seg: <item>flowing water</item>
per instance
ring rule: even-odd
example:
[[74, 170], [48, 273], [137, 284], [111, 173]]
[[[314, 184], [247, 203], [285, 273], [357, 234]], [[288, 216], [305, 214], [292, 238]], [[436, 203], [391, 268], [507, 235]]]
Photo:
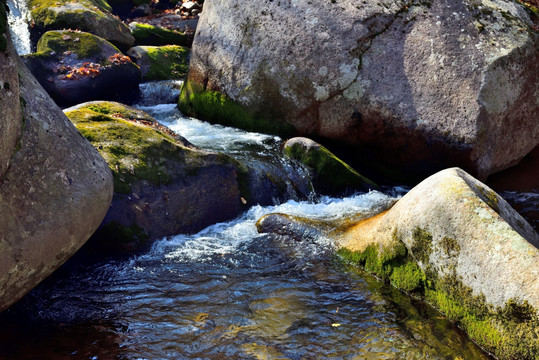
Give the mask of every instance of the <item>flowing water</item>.
[[[359, 214], [373, 214], [386, 208], [404, 193], [404, 189], [394, 188], [384, 192], [373, 191], [345, 198], [313, 197], [308, 200], [277, 201], [272, 206], [252, 206], [249, 211], [233, 221], [213, 225], [196, 234], [175, 236], [157, 241], [149, 251], [128, 257], [93, 257], [83, 252], [78, 254], [17, 304], [0, 315], [0, 359], [319, 359], [488, 359], [486, 355], [458, 329], [433, 309], [362, 272], [348, 266], [335, 256], [332, 242], [323, 237], [299, 241], [257, 234], [255, 223], [264, 214], [279, 212], [317, 219], [336, 219]], [[208, 149], [222, 151], [242, 159], [278, 157], [280, 138], [212, 125], [180, 116], [172, 105], [153, 105], [145, 102], [145, 109], [196, 145]], [[300, 175], [301, 171], [285, 160], [278, 160], [279, 165]]]
[[26, 0], [7, 0], [8, 10], [9, 8], [8, 20], [11, 36], [17, 52], [20, 55], [25, 55], [31, 53], [31, 46], [29, 26], [28, 26], [30, 15]]

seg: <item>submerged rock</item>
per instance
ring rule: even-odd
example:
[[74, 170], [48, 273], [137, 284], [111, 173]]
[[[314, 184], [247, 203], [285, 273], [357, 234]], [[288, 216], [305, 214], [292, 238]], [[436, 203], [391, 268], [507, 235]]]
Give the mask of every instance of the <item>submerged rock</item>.
[[517, 2], [504, 0], [384, 2], [342, 0], [316, 3], [305, 0], [285, 2], [255, 0], [246, 8], [241, 0], [215, 1], [205, 4], [194, 42], [188, 78], [180, 96], [179, 107], [182, 112], [216, 122], [226, 122], [243, 128], [277, 132], [288, 130], [301, 135], [314, 135], [355, 145], [358, 158], [380, 160], [403, 172], [422, 177], [449, 166], [459, 166], [482, 179], [516, 163], [539, 143], [538, 103], [539, 83], [539, 39], [525, 7]]
[[359, 174], [359, 173], [337, 157], [326, 148], [312, 140], [305, 138], [296, 137], [286, 141], [283, 147], [283, 153], [287, 156], [298, 161], [306, 166], [309, 170], [315, 190], [319, 193], [327, 195], [333, 195], [356, 191], [367, 191], [378, 187], [375, 183]]
[[185, 78], [188, 68], [188, 63], [189, 49], [178, 45], [169, 45], [167, 46], [137, 46], [130, 49], [126, 54], [134, 59], [135, 63], [141, 68], [142, 77], [143, 81], [161, 80]]
[[[6, 50], [0, 49], [0, 71], [2, 75], [0, 127], [2, 132], [0, 155], [2, 162], [0, 169], [0, 276], [0, 311], [4, 310], [23, 296], [55, 270], [82, 246], [100, 224], [111, 202], [113, 182], [110, 170], [103, 159], [87, 140], [83, 138], [19, 59], [6, 32], [7, 45]], [[2, 16], [0, 3], [0, 23]]]
[[112, 9], [106, 1], [96, 0], [82, 0], [74, 2], [67, 0], [49, 1], [51, 0], [29, 0], [29, 7], [31, 10], [31, 16], [32, 24], [31, 31], [34, 39], [39, 39], [44, 32], [51, 30], [74, 29], [85, 31], [105, 39], [109, 41], [121, 49], [126, 50], [132, 46], [134, 42], [134, 38], [131, 34], [130, 28], [111, 13]]
[[51, 96], [59, 105], [68, 106], [91, 100], [101, 99], [120, 100], [127, 102], [133, 101], [138, 95], [138, 86], [141, 80], [140, 68], [127, 57], [122, 54], [119, 49], [104, 39], [89, 33], [70, 30], [50, 31], [44, 34], [38, 43], [36, 53], [23, 56], [25, 62], [34, 75]]
[[182, 233], [196, 232], [211, 224], [231, 219], [238, 215], [241, 209], [241, 195], [238, 180], [238, 163], [226, 155], [199, 150], [142, 111], [114, 102], [97, 101], [81, 104], [65, 110], [66, 114], [86, 138], [90, 140], [106, 160], [114, 175], [114, 195], [112, 204], [96, 237], [101, 239], [103, 244], [116, 248], [123, 246], [138, 247], [147, 241]]
[[421, 296], [464, 329], [478, 344], [501, 359], [536, 359], [539, 354], [539, 341], [537, 335], [539, 327], [539, 236], [525, 220], [492, 190], [459, 168], [452, 168], [437, 173], [416, 186], [390, 209], [371, 218], [356, 223], [326, 224], [300, 219], [295, 226], [279, 219], [281, 215], [270, 215], [260, 221], [259, 231], [284, 233], [313, 226], [325, 236], [334, 239], [340, 248], [339, 254], [348, 261], [360, 265], [380, 278], [407, 292]]

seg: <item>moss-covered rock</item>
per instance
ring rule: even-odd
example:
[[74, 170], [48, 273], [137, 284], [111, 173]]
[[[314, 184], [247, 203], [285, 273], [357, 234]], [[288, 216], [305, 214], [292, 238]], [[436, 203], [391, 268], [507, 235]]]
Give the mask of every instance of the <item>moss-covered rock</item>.
[[119, 49], [106, 40], [86, 32], [68, 30], [50, 31], [44, 34], [37, 44], [37, 53], [26, 55], [24, 57], [25, 62], [34, 75], [55, 101], [62, 106], [68, 106], [95, 99], [108, 99], [129, 102], [138, 97], [138, 85], [141, 79], [140, 68], [127, 57], [122, 54]]
[[374, 273], [383, 277], [390, 270], [390, 282], [405, 291], [409, 284], [418, 284], [416, 291], [430, 303], [463, 328], [478, 344], [502, 359], [539, 359], [539, 236], [524, 219], [493, 191], [460, 169], [448, 169], [432, 176], [414, 188], [386, 213], [355, 225], [340, 236], [341, 253], [346, 259], [351, 260], [369, 251], [369, 247], [377, 246], [381, 249], [391, 248], [400, 243], [404, 244], [410, 257], [416, 266], [410, 265], [402, 269], [403, 281], [399, 270], [374, 269]]
[[81, 132], [98, 150], [108, 163], [113, 173], [115, 190], [112, 205], [96, 238], [114, 238], [121, 244], [141, 245], [145, 241], [187, 232], [196, 232], [211, 224], [233, 218], [240, 212], [241, 205], [237, 171], [237, 162], [226, 155], [199, 150], [143, 112], [118, 103], [100, 101], [81, 104], [64, 111]]
[[126, 50], [133, 45], [134, 39], [128, 27], [112, 14], [110, 5], [105, 0], [85, 0], [74, 2], [67, 0], [29, 0], [29, 4], [33, 26], [31, 29], [32, 33], [32, 37], [36, 40], [45, 32], [49, 30], [76, 29], [88, 32], [103, 38], [118, 46], [121, 50]]
[[137, 46], [130, 49], [127, 53], [136, 63], [141, 68], [142, 76], [144, 81], [175, 79], [180, 79], [185, 78], [188, 68], [188, 63], [189, 49], [178, 45], [168, 45], [166, 46]]
[[189, 32], [182, 32], [168, 29], [144, 23], [133, 22], [128, 25], [135, 39], [135, 45], [148, 45], [152, 46], [173, 45], [178, 45], [190, 47], [193, 40], [193, 34]]
[[297, 137], [286, 141], [283, 147], [283, 154], [305, 165], [311, 173], [315, 190], [323, 194], [337, 194], [354, 191], [374, 189], [378, 186], [375, 183], [359, 174], [358, 172], [337, 157], [325, 147], [307, 138]]
[[269, 113], [261, 112], [251, 112], [219, 91], [207, 90], [203, 85], [193, 82], [188, 79], [183, 85], [178, 102], [178, 107], [181, 112], [190, 116], [195, 116], [210, 122], [236, 127], [249, 131], [253, 131], [279, 135], [283, 137], [289, 137], [295, 134], [294, 129], [288, 124], [274, 121]]

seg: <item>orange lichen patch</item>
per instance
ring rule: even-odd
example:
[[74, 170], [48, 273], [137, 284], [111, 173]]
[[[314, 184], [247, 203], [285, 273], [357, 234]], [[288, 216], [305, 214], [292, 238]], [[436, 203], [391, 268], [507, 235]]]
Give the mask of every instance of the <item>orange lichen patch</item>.
[[[345, 247], [353, 251], [363, 251], [366, 247], [374, 242], [378, 242], [385, 243], [385, 236], [377, 236], [377, 233], [380, 233], [381, 226], [380, 226], [384, 217], [389, 210], [388, 210], [364, 220], [346, 229], [339, 229], [342, 231], [342, 235], [337, 238], [341, 246]], [[382, 231], [385, 235], [388, 232]], [[392, 240], [390, 238], [386, 240]]]

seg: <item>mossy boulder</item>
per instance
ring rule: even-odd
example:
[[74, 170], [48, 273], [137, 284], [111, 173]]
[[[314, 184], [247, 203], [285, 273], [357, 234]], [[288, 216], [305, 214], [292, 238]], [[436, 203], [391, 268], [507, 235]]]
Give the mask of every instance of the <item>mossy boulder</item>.
[[[321, 223], [300, 219], [301, 226], [285, 224], [286, 231], [300, 230], [313, 235], [313, 230], [305, 231], [305, 226], [312, 226], [320, 233], [335, 240], [342, 258], [363, 268], [404, 291], [422, 297], [465, 330], [475, 342], [501, 359], [539, 359], [539, 236], [532, 228], [506, 201], [485, 185], [459, 168], [451, 168], [433, 175], [415, 187], [391, 208], [373, 217], [351, 224], [347, 221], [341, 224]], [[276, 221], [270, 215], [261, 221], [260, 231], [283, 232], [283, 226], [272, 227], [271, 222], [282, 225], [284, 220]]]
[[237, 216], [241, 208], [237, 169], [237, 162], [223, 154], [207, 152], [197, 149], [143, 112], [118, 103], [98, 101], [81, 104], [65, 110], [66, 114], [81, 132], [98, 150], [108, 163], [114, 175], [114, 195], [111, 208], [95, 238], [110, 240], [113, 247], [128, 244], [137, 247], [143, 242], [181, 233], [196, 232], [213, 223], [228, 220]]
[[189, 49], [178, 45], [167, 45], [165, 46], [137, 46], [130, 49], [127, 53], [141, 69], [142, 77], [143, 81], [178, 79], [185, 78], [188, 68], [188, 63]]
[[32, 25], [31, 29], [32, 37], [35, 41], [45, 32], [51, 30], [73, 29], [85, 31], [106, 39], [123, 50], [126, 50], [132, 46], [134, 42], [134, 38], [131, 34], [130, 29], [111, 13], [112, 9], [110, 5], [104, 0], [84, 0], [75, 2], [67, 0], [29, 0], [29, 6], [31, 13], [31, 17]]
[[298, 161], [307, 167], [311, 175], [314, 187], [317, 192], [327, 195], [333, 195], [356, 191], [367, 191], [378, 187], [375, 183], [361, 175], [355, 170], [337, 157], [325, 147], [308, 138], [296, 137], [286, 141], [283, 147], [283, 154]]
[[140, 68], [127, 57], [122, 54], [119, 49], [106, 40], [92, 34], [85, 32], [69, 30], [51, 31], [44, 34], [37, 44], [37, 52], [24, 56], [24, 61], [37, 79], [57, 103], [63, 106], [68, 106], [91, 100], [100, 99], [120, 100], [128, 103], [138, 97], [138, 88], [141, 78]]
[[193, 34], [190, 32], [182, 32], [174, 30], [170, 30], [162, 27], [145, 23], [132, 22], [128, 25], [135, 39], [135, 45], [148, 45], [152, 46], [173, 45], [177, 45], [190, 47], [193, 40]]
[[31, 74], [16, 53], [7, 34], [6, 53], [0, 52], [0, 132], [2, 139], [0, 143], [0, 214], [0, 312], [22, 297], [40, 282], [46, 278], [78, 250], [98, 227], [110, 206], [113, 185], [111, 172], [106, 163], [93, 146], [82, 136]]
[[[365, 256], [369, 247], [377, 251], [367, 256], [386, 268], [383, 254], [405, 245], [407, 256], [419, 266], [421, 282], [416, 290], [424, 296], [426, 300], [462, 327], [478, 344], [502, 359], [539, 359], [539, 236], [533, 229], [506, 201], [485, 185], [457, 167], [442, 171], [430, 177], [415, 187], [388, 211], [372, 219], [359, 223], [340, 236], [340, 243], [343, 248], [342, 254], [348, 258]], [[418, 278], [417, 270], [407, 273], [412, 278]], [[359, 259], [359, 263], [367, 265], [363, 259]], [[399, 285], [389, 278], [395, 286]]]

